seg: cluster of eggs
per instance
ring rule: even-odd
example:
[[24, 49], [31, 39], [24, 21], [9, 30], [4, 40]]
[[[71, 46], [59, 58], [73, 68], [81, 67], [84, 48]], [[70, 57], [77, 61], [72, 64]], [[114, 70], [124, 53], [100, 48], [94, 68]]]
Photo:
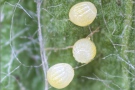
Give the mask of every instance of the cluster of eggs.
[[[50, 85], [58, 89], [61, 89], [69, 85], [69, 84], [72, 80], [74, 76], [74, 70], [71, 65], [70, 65], [66, 63], [61, 63], [57, 64], [53, 65], [55, 66], [50, 67], [48, 71], [47, 72], [47, 79]], [[69, 17], [70, 21], [76, 25], [81, 26], [87, 26], [93, 22], [96, 16], [97, 12], [97, 10], [93, 3], [89, 2], [83, 2], [76, 4], [72, 7], [71, 8], [69, 12]], [[85, 38], [78, 40], [73, 46], [73, 51], [72, 49], [73, 56], [75, 59], [77, 61], [81, 63], [88, 63], [95, 57], [96, 53], [96, 49], [95, 44], [89, 39], [91, 38]]]

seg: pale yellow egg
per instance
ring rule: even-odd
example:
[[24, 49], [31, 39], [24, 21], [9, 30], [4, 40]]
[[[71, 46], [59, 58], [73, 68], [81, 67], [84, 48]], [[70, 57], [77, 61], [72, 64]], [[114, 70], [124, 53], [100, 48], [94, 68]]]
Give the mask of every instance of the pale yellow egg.
[[73, 56], [75, 59], [77, 61], [81, 63], [90, 63], [88, 62], [93, 61], [91, 60], [95, 57], [96, 53], [96, 47], [94, 43], [89, 39], [88, 38], [84, 38], [79, 40], [73, 45], [73, 49], [72, 53], [73, 51]]
[[72, 66], [66, 63], [60, 63], [58, 64], [53, 65], [55, 66], [50, 67], [48, 71], [47, 72], [47, 77], [49, 84], [55, 88], [60, 89], [64, 88], [69, 85], [72, 80], [74, 76], [74, 71], [72, 67], [70, 67]]
[[71, 8], [69, 12], [69, 18], [71, 22], [79, 26], [87, 26], [93, 22], [96, 17], [97, 13], [97, 10], [93, 3], [89, 2], [81, 2], [77, 4], [76, 4], [72, 7]]

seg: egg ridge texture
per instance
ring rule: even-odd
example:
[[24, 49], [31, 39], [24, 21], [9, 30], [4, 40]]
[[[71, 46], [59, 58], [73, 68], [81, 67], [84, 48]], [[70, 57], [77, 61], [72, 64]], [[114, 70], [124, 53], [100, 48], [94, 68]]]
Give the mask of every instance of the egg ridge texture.
[[66, 63], [60, 63], [58, 64], [53, 65], [55, 66], [50, 67], [48, 71], [47, 72], [47, 78], [50, 85], [58, 89], [60, 89], [64, 88], [69, 85], [72, 80], [74, 76], [74, 71], [72, 67], [70, 67], [72, 66]]
[[97, 10], [93, 3], [89, 2], [81, 2], [76, 4], [72, 7], [71, 8], [69, 12], [69, 18], [71, 22], [79, 26], [87, 26], [93, 22], [96, 17], [97, 13]]
[[96, 47], [94, 43], [89, 39], [88, 38], [84, 38], [79, 40], [73, 45], [73, 51], [72, 49], [73, 56], [75, 59], [77, 61], [81, 63], [89, 63], [91, 61], [93, 61], [91, 60], [95, 57], [96, 53]]

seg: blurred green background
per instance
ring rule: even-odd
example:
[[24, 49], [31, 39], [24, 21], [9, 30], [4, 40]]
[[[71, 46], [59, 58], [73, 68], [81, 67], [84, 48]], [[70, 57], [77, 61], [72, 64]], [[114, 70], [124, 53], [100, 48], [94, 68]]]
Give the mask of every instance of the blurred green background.
[[[65, 88], [60, 90], [135, 90], [135, 0], [86, 0], [93, 3], [97, 8], [98, 13], [96, 18], [92, 24], [86, 27], [80, 27], [75, 25], [69, 21], [68, 13], [71, 7], [75, 4], [85, 0], [44, 0], [41, 7], [41, 20], [42, 30], [44, 38], [44, 42], [46, 43], [45, 48], [62, 48], [73, 45], [78, 39], [85, 38], [86, 36], [100, 26], [100, 32], [94, 34], [91, 39], [95, 44], [97, 48], [97, 52], [96, 56], [93, 61], [86, 65], [75, 70], [75, 75], [73, 81]], [[1, 61], [0, 65], [1, 67], [0, 90], [44, 90], [44, 77], [42, 68], [38, 41], [37, 28], [37, 18], [36, 3], [32, 0], [0, 0], [0, 17], [1, 17], [0, 21], [1, 49], [0, 53], [1, 57]], [[68, 63], [75, 68], [81, 66], [81, 64], [76, 62], [73, 57], [71, 48], [67, 50], [51, 51], [47, 51], [48, 61], [49, 67], [57, 63], [63, 62], [64, 63]], [[58, 90], [50, 86], [49, 86], [49, 90]]]

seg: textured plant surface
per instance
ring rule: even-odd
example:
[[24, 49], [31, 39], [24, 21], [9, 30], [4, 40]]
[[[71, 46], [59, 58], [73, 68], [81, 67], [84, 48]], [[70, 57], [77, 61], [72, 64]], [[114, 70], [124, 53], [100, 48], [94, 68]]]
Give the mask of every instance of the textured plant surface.
[[[68, 13], [71, 7], [75, 4], [85, 0], [47, 0], [43, 2], [41, 8], [41, 23], [45, 46], [43, 49], [52, 48], [65, 48], [74, 44], [78, 39], [85, 38], [86, 36], [100, 26], [99, 32], [94, 34], [91, 39], [95, 44], [97, 48], [97, 54], [93, 61], [88, 64], [79, 68], [82, 64], [76, 62], [73, 57], [72, 53], [72, 49], [60, 50], [47, 50], [46, 54], [48, 58], [48, 63], [49, 67], [57, 63], [67, 63], [71, 65], [75, 68], [75, 75], [73, 81], [67, 87], [61, 90], [135, 90], [135, 0], [87, 0], [95, 4], [98, 13], [97, 17], [92, 24], [86, 27], [80, 27], [75, 25], [69, 21]], [[32, 0], [0, 0], [0, 8], [1, 10], [0, 15], [1, 19], [0, 20], [1, 48], [0, 53], [1, 57], [1, 61], [0, 66], [1, 66], [0, 79], [0, 90], [44, 90], [45, 83], [40, 54], [40, 50], [39, 46], [37, 30], [38, 30], [37, 15], [36, 3]], [[49, 90], [57, 90], [50, 86], [49, 86]]]

